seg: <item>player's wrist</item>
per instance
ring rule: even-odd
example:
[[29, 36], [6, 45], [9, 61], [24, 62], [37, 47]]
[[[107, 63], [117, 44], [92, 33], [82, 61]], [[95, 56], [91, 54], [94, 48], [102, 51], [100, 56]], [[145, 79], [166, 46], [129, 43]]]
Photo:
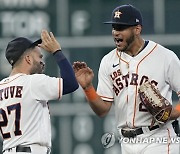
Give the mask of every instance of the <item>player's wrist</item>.
[[64, 52], [62, 52], [59, 50], [58, 50], [54, 53], [53, 54], [53, 55], [55, 58], [58, 65], [59, 65], [62, 60], [66, 59], [66, 58], [63, 53]]
[[[174, 107], [172, 112], [174, 112], [176, 113], [176, 118], [179, 118], [180, 116], [180, 104], [178, 103], [175, 107], [175, 109]], [[174, 111], [174, 110], [175, 110], [176, 111]]]
[[59, 49], [55, 51], [54, 50], [53, 55], [55, 55], [57, 53], [62, 51], [63, 50]]
[[89, 90], [88, 89], [93, 87], [92, 83], [90, 84], [86, 85], [88, 86], [82, 87], [84, 91], [85, 90]]
[[176, 110], [180, 112], [180, 104], [177, 104], [175, 107]]
[[86, 96], [87, 100], [91, 102], [95, 101], [99, 96], [98, 95], [96, 92], [96, 91], [93, 86], [94, 85], [91, 85], [85, 88], [86, 89], [83, 88], [84, 91]]
[[174, 120], [180, 117], [180, 105], [179, 104], [177, 105], [173, 108], [172, 109], [171, 116], [170, 114], [170, 119], [168, 120]]

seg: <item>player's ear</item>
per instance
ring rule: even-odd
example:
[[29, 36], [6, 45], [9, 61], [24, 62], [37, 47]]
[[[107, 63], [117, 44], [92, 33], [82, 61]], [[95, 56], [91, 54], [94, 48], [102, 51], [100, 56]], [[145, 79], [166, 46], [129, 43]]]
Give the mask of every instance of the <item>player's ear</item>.
[[31, 64], [32, 64], [33, 60], [32, 62], [32, 56], [30, 54], [26, 54], [25, 56], [24, 54], [24, 58], [26, 62], [26, 63]]
[[141, 25], [137, 25], [135, 28], [135, 32], [137, 36], [138, 35], [141, 34], [142, 28], [142, 26]]

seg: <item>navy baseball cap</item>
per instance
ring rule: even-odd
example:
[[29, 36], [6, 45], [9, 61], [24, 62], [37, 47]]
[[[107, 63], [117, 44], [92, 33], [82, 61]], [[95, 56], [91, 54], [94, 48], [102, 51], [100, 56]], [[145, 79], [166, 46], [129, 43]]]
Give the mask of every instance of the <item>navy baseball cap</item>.
[[6, 50], [5, 57], [6, 55], [6, 58], [11, 65], [13, 66], [18, 60], [25, 51], [30, 48], [37, 46], [37, 45], [42, 43], [42, 40], [40, 39], [34, 42], [33, 42], [30, 40], [26, 38], [22, 37], [17, 37], [19, 38], [16, 38], [8, 43]]
[[142, 16], [140, 11], [133, 6], [129, 4], [125, 5], [122, 5], [115, 8], [112, 13], [111, 21], [105, 22], [103, 23], [108, 24], [114, 24], [118, 25], [129, 26], [142, 25]]

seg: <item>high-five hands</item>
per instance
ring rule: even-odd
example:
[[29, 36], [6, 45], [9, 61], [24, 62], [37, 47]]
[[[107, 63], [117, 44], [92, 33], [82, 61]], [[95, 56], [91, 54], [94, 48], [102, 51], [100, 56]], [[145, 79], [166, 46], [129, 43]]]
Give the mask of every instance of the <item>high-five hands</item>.
[[92, 86], [92, 82], [94, 75], [93, 71], [91, 71], [93, 70], [89, 68], [85, 62], [80, 62], [78, 61], [73, 63], [73, 67], [75, 74], [77, 80], [83, 89], [87, 89], [88, 87]]
[[61, 47], [59, 43], [54, 36], [52, 32], [48, 33], [48, 31], [46, 30], [42, 30], [41, 35], [42, 43], [38, 45], [38, 46], [51, 53], [53, 53], [58, 50], [61, 50]]

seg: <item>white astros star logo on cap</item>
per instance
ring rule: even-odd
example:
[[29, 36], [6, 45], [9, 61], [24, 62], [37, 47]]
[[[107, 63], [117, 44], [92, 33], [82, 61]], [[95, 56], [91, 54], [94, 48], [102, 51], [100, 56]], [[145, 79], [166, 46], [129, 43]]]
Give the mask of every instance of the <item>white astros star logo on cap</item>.
[[123, 13], [119, 11], [119, 10], [114, 13], [114, 18], [120, 18], [120, 15]]

